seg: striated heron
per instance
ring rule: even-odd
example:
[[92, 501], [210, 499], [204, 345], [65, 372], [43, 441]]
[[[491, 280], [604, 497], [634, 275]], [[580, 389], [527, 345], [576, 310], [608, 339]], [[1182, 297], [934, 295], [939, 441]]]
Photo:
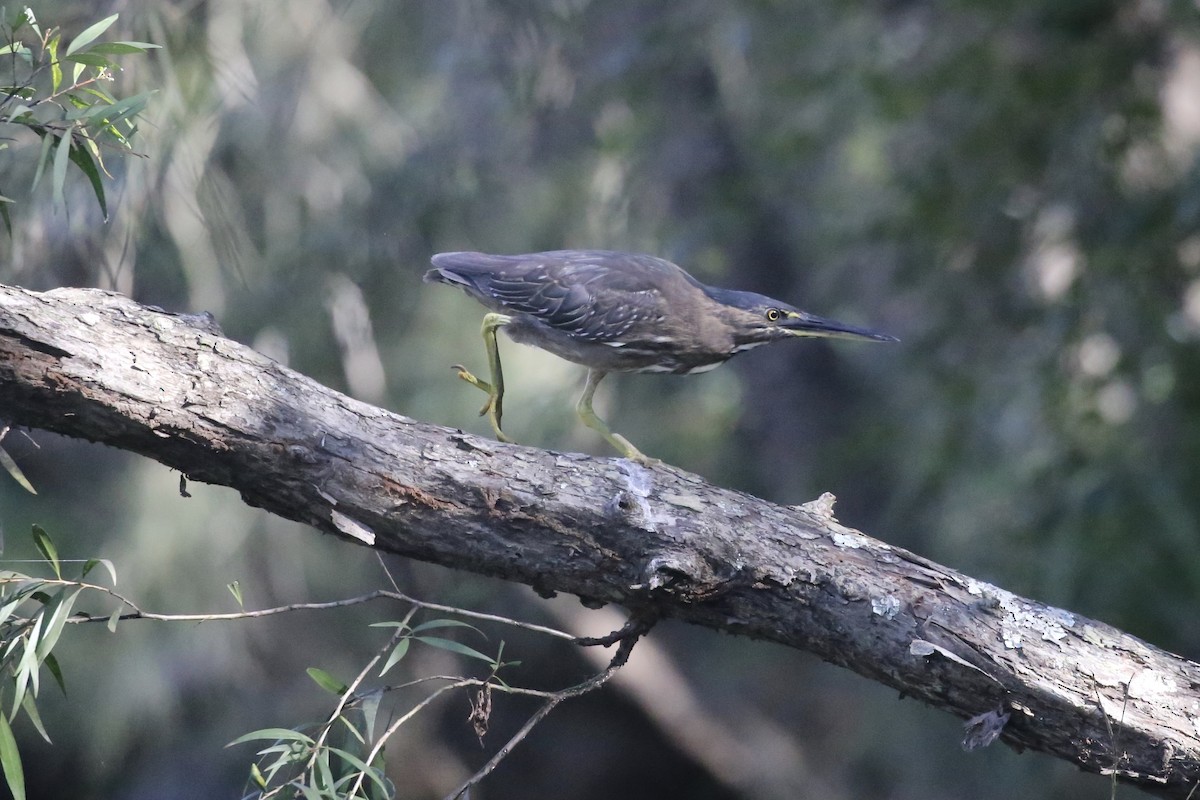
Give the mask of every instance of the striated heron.
[[592, 399], [598, 384], [608, 372], [658, 372], [688, 374], [711, 370], [738, 353], [774, 341], [796, 337], [832, 337], [878, 341], [897, 341], [891, 336], [813, 315], [757, 293], [723, 289], [704, 285], [674, 263], [648, 255], [606, 251], [568, 250], [519, 255], [493, 255], [475, 252], [437, 253], [424, 280], [458, 286], [493, 312], [484, 316], [482, 329], [490, 370], [490, 381], [481, 380], [457, 364], [458, 376], [489, 395], [480, 415], [486, 414], [499, 441], [511, 441], [501, 430], [503, 378], [495, 331], [502, 326], [513, 341], [536, 346], [589, 369], [584, 390], [577, 404], [578, 416], [626, 457], [644, 463], [651, 461], [626, 439], [613, 431], [593, 412]]

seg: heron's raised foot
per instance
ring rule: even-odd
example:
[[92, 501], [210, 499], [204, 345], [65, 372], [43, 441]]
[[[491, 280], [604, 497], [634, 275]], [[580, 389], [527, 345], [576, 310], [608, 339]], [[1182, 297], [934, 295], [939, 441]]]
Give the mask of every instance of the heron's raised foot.
[[502, 408], [503, 397], [502, 390], [498, 391], [492, 384], [477, 377], [463, 366], [457, 364], [452, 366], [459, 378], [486, 393], [489, 397], [479, 412], [480, 416], [487, 416], [497, 439], [502, 442], [513, 443], [513, 440], [504, 433], [501, 428]]

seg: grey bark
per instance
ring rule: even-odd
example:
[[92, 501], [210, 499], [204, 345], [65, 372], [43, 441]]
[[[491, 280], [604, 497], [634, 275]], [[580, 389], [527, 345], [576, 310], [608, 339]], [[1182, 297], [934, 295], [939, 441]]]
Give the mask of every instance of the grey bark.
[[148, 456], [196, 480], [233, 487], [248, 503], [351, 541], [434, 563], [529, 584], [542, 593], [563, 592], [800, 648], [969, 720], [967, 746], [984, 745], [995, 735], [1012, 746], [1045, 752], [1168, 797], [1186, 797], [1200, 779], [1200, 666], [1096, 621], [1022, 598], [840, 525], [823, 502], [789, 508], [707, 484], [696, 476], [665, 465], [646, 468], [621, 459], [587, 457], [508, 445], [406, 418], [337, 393], [227, 338], [206, 318], [171, 314], [98, 290], [62, 289], [41, 293], [0, 286], [0, 415], [4, 421], [104, 443]]

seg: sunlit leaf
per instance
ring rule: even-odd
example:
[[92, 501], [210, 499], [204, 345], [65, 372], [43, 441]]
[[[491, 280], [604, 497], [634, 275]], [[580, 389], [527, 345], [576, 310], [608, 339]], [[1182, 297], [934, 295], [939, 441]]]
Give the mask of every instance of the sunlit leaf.
[[251, 778], [260, 789], [267, 789], [269, 784], [256, 763], [252, 763], [250, 768]]
[[92, 25], [87, 28], [76, 37], [67, 48], [65, 55], [70, 56], [96, 39], [101, 35], [115, 22], [119, 15], [113, 14]]
[[342, 682], [326, 671], [315, 667], [309, 667], [307, 670], [308, 675], [322, 688], [337, 696], [340, 696], [348, 691], [348, 687]]
[[26, 6], [22, 14], [25, 21], [39, 38], [41, 38], [43, 34], [38, 24], [32, 9]]
[[11, 727], [4, 715], [0, 713], [0, 768], [3, 772], [8, 786], [14, 800], [25, 800], [25, 784], [20, 755]]
[[22, 602], [23, 598], [19, 596], [2, 605], [4, 606], [0, 607], [0, 625], [2, 625], [6, 622], [18, 605]]
[[36, 547], [43, 556], [50, 564], [57, 578], [61, 579], [61, 570], [58, 553], [52, 540], [46, 531], [40, 525], [32, 524], [32, 536]]
[[[36, 495], [37, 492], [16, 463], [4, 449], [0, 446], [0, 464], [16, 482], [29, 492]], [[6, 227], [9, 227], [9, 234], [11, 237], [11, 224], [8, 219], [8, 213], [7, 208], [3, 203], [12, 201], [7, 198], [3, 198], [0, 202], [0, 213], [4, 213]]]
[[61, 64], [57, 55], [57, 51], [60, 41], [60, 34], [55, 34], [50, 39], [47, 45], [51, 70], [52, 82], [52, 93], [57, 93], [62, 82], [62, 75]]

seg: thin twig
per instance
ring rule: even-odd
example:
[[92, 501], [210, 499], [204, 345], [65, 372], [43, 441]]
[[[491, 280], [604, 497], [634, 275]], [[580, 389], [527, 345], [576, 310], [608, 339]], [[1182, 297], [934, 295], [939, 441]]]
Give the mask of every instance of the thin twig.
[[[325, 610], [362, 604], [381, 599], [390, 599], [414, 605], [424, 610], [441, 612], [476, 620], [503, 624], [560, 639], [573, 641], [576, 637], [566, 632], [548, 627], [488, 613], [472, 611], [451, 606], [418, 600], [398, 591], [378, 590], [357, 597], [321, 602], [298, 603], [256, 610], [210, 614], [163, 614], [142, 610], [135, 602], [114, 590], [99, 584], [61, 579], [45, 579], [23, 576], [0, 579], [0, 584], [38, 581], [47, 585], [75, 586], [84, 589], [91, 589], [107, 594], [133, 610], [120, 616], [120, 620], [141, 619], [172, 622], [191, 622], [224, 621], [266, 617], [299, 610]], [[72, 615], [68, 622], [77, 624], [109, 621], [107, 616]]]

